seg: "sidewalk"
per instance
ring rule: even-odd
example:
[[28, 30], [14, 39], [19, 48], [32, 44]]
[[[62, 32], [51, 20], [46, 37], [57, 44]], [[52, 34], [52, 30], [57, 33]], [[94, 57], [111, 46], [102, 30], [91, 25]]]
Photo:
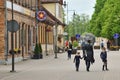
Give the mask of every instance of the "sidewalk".
[[[100, 54], [100, 50], [95, 50], [94, 53], [95, 51], [94, 57], [95, 55], [95, 62], [92, 66], [91, 64], [90, 72], [87, 72], [85, 66], [84, 60], [81, 60], [81, 63], [79, 72], [77, 72], [75, 71], [75, 67], [73, 61], [74, 54], [73, 56], [72, 54], [72, 58], [71, 60], [67, 60], [67, 53], [58, 53], [58, 58], [56, 59], [55, 60], [54, 55], [50, 55], [43, 58], [44, 59], [36, 60], [31, 59], [29, 60], [20, 62], [15, 64], [15, 71], [17, 72], [12, 73], [10, 72], [11, 68], [12, 70], [11, 65], [0, 65], [0, 80], [120, 80], [120, 67], [119, 63], [120, 57], [120, 51], [112, 51], [108, 52], [108, 65], [109, 71], [102, 71], [102, 63], [99, 54]], [[81, 51], [80, 51], [81, 53], [83, 52]]]

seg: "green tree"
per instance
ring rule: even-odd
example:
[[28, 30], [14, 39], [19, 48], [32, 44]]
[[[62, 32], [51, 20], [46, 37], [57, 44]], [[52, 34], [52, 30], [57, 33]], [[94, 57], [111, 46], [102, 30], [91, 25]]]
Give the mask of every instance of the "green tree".
[[87, 29], [89, 25], [89, 16], [84, 14], [78, 15], [79, 14], [75, 14], [72, 20], [72, 21], [69, 22], [68, 27], [66, 27], [66, 31], [68, 31], [69, 37], [75, 36], [76, 34], [80, 34], [81, 35], [85, 32], [86, 32]]
[[96, 0], [96, 4], [94, 8], [95, 8], [94, 14], [92, 15], [92, 19], [90, 21], [90, 25], [88, 29], [87, 28], [88, 32], [90, 32], [96, 35], [97, 36], [102, 36], [100, 34], [102, 27], [101, 23], [102, 23], [100, 19], [102, 18], [100, 17], [99, 16], [99, 15], [104, 6], [104, 5], [106, 1], [107, 0]]
[[116, 33], [119, 33], [120, 35], [120, 27], [119, 29], [120, 25], [120, 8], [118, 4], [120, 4], [120, 0], [113, 0], [115, 1], [111, 0], [97, 0], [96, 3], [95, 7], [95, 11], [90, 22], [90, 26], [88, 30], [88, 31], [93, 33], [93, 34], [97, 36], [101, 36], [109, 39], [113, 39], [113, 35]]

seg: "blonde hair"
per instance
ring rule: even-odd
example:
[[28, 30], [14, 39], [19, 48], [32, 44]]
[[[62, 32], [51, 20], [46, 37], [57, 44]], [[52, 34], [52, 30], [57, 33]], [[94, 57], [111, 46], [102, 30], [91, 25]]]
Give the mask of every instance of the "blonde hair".
[[105, 46], [104, 48], [103, 46], [102, 50], [106, 50]]

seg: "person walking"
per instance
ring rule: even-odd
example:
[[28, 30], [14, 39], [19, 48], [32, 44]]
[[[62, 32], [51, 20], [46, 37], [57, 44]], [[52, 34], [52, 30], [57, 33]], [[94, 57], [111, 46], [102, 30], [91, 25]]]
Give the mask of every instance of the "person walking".
[[69, 46], [67, 53], [68, 53], [68, 60], [71, 59], [72, 50]]
[[76, 71], [79, 71], [80, 59], [82, 59], [81, 55], [80, 57], [80, 52], [77, 52], [77, 53], [74, 58], [74, 61], [73, 62], [75, 63]]
[[101, 50], [104, 46], [104, 41], [102, 40], [100, 44]]
[[73, 43], [69, 42], [69, 46], [67, 51], [68, 55], [68, 60], [71, 59], [72, 49], [72, 44]]
[[[101, 51], [100, 57], [103, 63], [102, 69], [103, 71], [106, 70], [108, 71], [107, 64], [107, 52], [105, 47], [102, 48], [102, 53]], [[105, 68], [105, 69], [104, 70], [104, 68]]]
[[90, 65], [94, 63], [95, 62], [94, 55], [93, 47], [90, 43], [91, 43], [91, 40], [86, 41], [89, 43], [87, 44], [85, 46], [85, 53], [84, 57], [86, 65], [86, 70], [89, 72]]
[[107, 46], [108, 52], [110, 50], [110, 46], [111, 44], [109, 40], [107, 42]]

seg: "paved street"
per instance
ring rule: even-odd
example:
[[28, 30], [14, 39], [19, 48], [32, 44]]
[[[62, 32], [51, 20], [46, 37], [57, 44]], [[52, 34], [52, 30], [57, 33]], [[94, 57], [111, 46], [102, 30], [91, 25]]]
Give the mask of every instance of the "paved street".
[[100, 50], [95, 50], [95, 62], [92, 66], [91, 64], [90, 72], [87, 72], [85, 66], [84, 60], [81, 60], [81, 64], [80, 67], [79, 72], [77, 72], [75, 71], [75, 67], [73, 61], [74, 54], [73, 56], [72, 54], [72, 58], [71, 60], [67, 60], [67, 53], [59, 53], [57, 59], [54, 59], [54, 55], [49, 55], [48, 57], [44, 57], [43, 59], [38, 60], [34, 60], [32, 59], [20, 62], [15, 64], [15, 68], [16, 72], [12, 73], [10, 72], [11, 68], [12, 70], [11, 65], [0, 65], [0, 80], [120, 80], [120, 63], [119, 65], [120, 57], [120, 51], [112, 51], [108, 52], [108, 65], [109, 71], [102, 71], [102, 63], [100, 57]]

